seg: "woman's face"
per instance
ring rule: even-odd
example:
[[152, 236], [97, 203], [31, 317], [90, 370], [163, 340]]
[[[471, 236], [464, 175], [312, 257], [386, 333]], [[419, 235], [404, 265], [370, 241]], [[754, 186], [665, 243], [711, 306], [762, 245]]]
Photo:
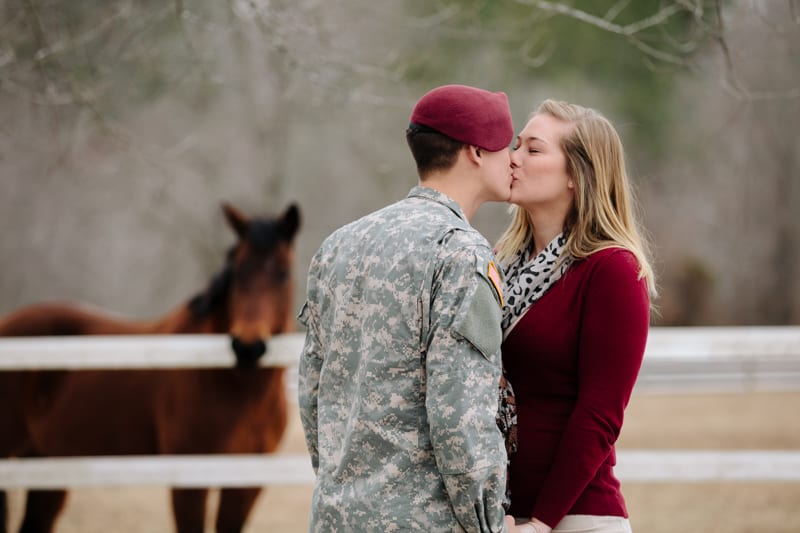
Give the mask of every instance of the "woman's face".
[[515, 147], [511, 155], [513, 174], [510, 202], [518, 205], [529, 211], [547, 208], [567, 211], [572, 204], [574, 184], [567, 172], [566, 157], [561, 146], [561, 139], [570, 131], [571, 125], [548, 114], [536, 114], [529, 121], [516, 139]]

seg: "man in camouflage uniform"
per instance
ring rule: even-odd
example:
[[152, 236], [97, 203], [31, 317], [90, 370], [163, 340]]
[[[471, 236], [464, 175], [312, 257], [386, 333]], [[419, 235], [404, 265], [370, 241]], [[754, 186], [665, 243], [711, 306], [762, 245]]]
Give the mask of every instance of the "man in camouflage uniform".
[[377, 531], [472, 532], [505, 531], [503, 505], [506, 475], [506, 452], [495, 419], [500, 368], [502, 286], [489, 243], [467, 221], [484, 201], [506, 201], [510, 194], [511, 172], [508, 148], [513, 132], [506, 94], [451, 84], [428, 92], [415, 106], [406, 136], [420, 174], [420, 182], [405, 199], [343, 227], [326, 239], [312, 260], [308, 276], [308, 297], [299, 318], [308, 330], [300, 363], [299, 404], [306, 441], [317, 477], [313, 498], [310, 532]]

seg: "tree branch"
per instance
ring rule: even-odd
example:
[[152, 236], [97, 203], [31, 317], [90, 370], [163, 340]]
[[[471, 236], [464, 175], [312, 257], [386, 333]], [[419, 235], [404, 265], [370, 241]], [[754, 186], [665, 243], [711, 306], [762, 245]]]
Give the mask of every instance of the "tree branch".
[[[688, 64], [680, 55], [652, 46], [637, 36], [646, 30], [656, 27], [661, 26], [672, 17], [679, 13], [689, 11], [697, 17], [702, 15], [702, 7], [687, 0], [677, 0], [668, 4], [652, 15], [623, 26], [612, 22], [629, 4], [629, 0], [621, 0], [609, 9], [603, 17], [598, 16], [560, 2], [553, 2], [545, 0], [514, 0], [520, 4], [530, 6], [543, 11], [572, 18], [604, 31], [619, 35], [628, 39], [630, 43], [648, 56], [664, 62], [680, 65]], [[684, 46], [676, 48], [681, 50]]]
[[625, 36], [631, 36], [648, 28], [659, 25], [677, 13], [687, 9], [679, 3], [675, 2], [661, 9], [656, 13], [648, 17], [624, 26], [611, 22], [627, 5], [616, 4], [603, 18], [591, 14], [587, 12], [558, 2], [552, 2], [545, 0], [515, 0], [519, 4], [535, 7], [539, 9], [570, 17], [603, 30]]
[[613, 21], [629, 4], [631, 0], [620, 0], [613, 6], [608, 10], [606, 14], [603, 18], [607, 21]]
[[84, 46], [99, 37], [120, 20], [127, 19], [132, 11], [130, 2], [128, 2], [115, 13], [101, 21], [100, 23], [86, 31], [76, 38], [72, 39], [66, 39], [44, 46], [37, 51], [34, 58], [37, 62], [46, 59], [52, 55], [59, 54], [81, 46]]

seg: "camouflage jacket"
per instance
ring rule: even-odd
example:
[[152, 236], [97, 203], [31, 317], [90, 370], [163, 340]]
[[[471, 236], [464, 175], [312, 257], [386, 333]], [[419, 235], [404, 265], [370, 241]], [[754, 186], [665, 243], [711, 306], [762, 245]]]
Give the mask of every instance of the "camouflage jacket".
[[496, 421], [498, 384], [501, 373], [501, 283], [488, 242], [469, 224], [458, 204], [441, 193], [425, 187], [414, 187], [407, 198], [341, 228], [325, 240], [311, 262], [308, 278], [308, 297], [298, 319], [308, 328], [299, 370], [299, 408], [308, 448], [317, 477], [313, 498], [310, 532], [378, 531], [473, 532], [504, 531], [502, 503], [505, 489], [506, 452]]

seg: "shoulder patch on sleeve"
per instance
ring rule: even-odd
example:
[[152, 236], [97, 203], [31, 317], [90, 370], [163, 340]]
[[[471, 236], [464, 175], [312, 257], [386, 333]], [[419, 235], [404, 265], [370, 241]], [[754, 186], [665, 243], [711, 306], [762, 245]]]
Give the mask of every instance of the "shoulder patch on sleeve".
[[504, 306], [504, 302], [502, 290], [501, 286], [502, 286], [500, 275], [498, 270], [494, 261], [490, 261], [487, 268], [487, 277], [491, 282], [498, 296], [501, 307]]
[[495, 262], [493, 254], [487, 250], [486, 253], [480, 252], [476, 253], [477, 265], [477, 272], [490, 288], [489, 292], [494, 295], [494, 300], [501, 309], [504, 305], [504, 299], [502, 291], [503, 281], [502, 275]]

